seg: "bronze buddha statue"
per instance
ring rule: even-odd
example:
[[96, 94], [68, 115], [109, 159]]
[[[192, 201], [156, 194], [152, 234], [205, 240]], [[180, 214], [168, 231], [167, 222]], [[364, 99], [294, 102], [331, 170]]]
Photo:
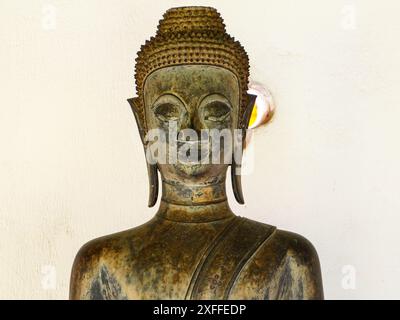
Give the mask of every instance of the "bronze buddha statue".
[[[151, 152], [147, 162], [150, 186], [149, 206], [154, 206], [158, 197], [158, 171], [162, 182], [162, 195], [158, 211], [153, 219], [138, 227], [91, 241], [82, 247], [75, 260], [71, 276], [70, 299], [323, 299], [323, 294], [320, 267], [317, 254], [311, 243], [301, 236], [235, 215], [229, 207], [225, 190], [225, 179], [229, 165], [235, 199], [244, 204], [240, 178], [240, 157], [233, 157], [230, 163], [151, 161]], [[242, 46], [226, 33], [222, 18], [215, 9], [206, 7], [183, 7], [168, 10], [159, 24], [157, 34], [143, 45], [136, 60], [136, 75], [137, 97], [129, 100], [137, 122], [145, 150], [151, 148], [147, 136], [150, 131], [161, 128], [169, 132], [171, 123], [175, 123], [178, 131], [189, 129], [197, 133], [207, 129], [241, 131], [247, 128], [255, 97], [247, 93], [249, 70], [248, 57]], [[187, 146], [198, 149], [200, 142], [188, 140], [174, 133], [165, 135], [161, 142], [168, 146], [174, 143], [180, 148]], [[237, 148], [228, 146], [217, 150], [211, 146], [213, 152], [234, 154]], [[204, 158], [209, 158], [212, 152], [207, 152]], [[172, 159], [168, 150], [167, 158]]]

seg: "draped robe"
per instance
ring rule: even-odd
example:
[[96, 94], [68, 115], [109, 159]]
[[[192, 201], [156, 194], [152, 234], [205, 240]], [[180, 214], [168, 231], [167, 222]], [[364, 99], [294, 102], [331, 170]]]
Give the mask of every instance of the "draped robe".
[[75, 259], [71, 281], [70, 299], [265, 299], [322, 299], [322, 284], [318, 257], [314, 248], [306, 239], [296, 234], [279, 230], [272, 226], [236, 216], [207, 222], [174, 221], [157, 216], [147, 223], [139, 227], [116, 234], [91, 241], [82, 248]]

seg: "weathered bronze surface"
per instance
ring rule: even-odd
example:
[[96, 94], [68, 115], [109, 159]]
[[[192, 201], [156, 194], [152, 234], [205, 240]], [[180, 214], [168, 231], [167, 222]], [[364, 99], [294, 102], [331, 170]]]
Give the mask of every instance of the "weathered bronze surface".
[[[279, 230], [272, 226], [237, 216], [229, 208], [225, 188], [225, 183], [228, 164], [163, 164], [148, 164], [150, 188], [149, 206], [154, 206], [158, 196], [158, 170], [162, 181], [162, 195], [159, 209], [154, 218], [142, 226], [94, 240], [84, 245], [77, 255], [72, 269], [70, 299], [323, 299], [323, 294], [320, 267], [317, 254], [311, 243], [301, 236], [290, 232]], [[179, 129], [191, 128], [198, 132], [202, 129], [229, 129], [246, 128], [254, 97], [247, 95], [248, 65], [247, 56], [240, 44], [227, 35], [221, 18], [215, 9], [202, 7], [187, 7], [168, 10], [158, 28], [157, 36], [153, 38], [142, 48], [137, 61], [136, 74], [138, 97], [130, 100], [146, 150], [148, 146], [144, 137], [149, 130], [156, 128], [168, 129], [168, 119], [175, 119]], [[239, 203], [243, 203], [238, 162], [231, 165], [231, 176], [235, 197]]]

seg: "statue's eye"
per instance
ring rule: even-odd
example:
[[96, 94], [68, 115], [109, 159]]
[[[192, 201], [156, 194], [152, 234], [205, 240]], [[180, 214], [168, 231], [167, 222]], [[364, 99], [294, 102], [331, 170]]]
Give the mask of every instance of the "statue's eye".
[[171, 103], [166, 102], [168, 103], [164, 103], [157, 105], [154, 109], [154, 113], [159, 120], [164, 121], [176, 121], [179, 119], [180, 115], [180, 108], [177, 106]]
[[231, 112], [231, 107], [226, 104], [225, 102], [219, 101], [213, 101], [205, 105], [203, 110], [204, 114], [204, 118], [205, 120], [218, 122], [223, 121], [228, 118]]
[[170, 94], [164, 94], [157, 99], [153, 105], [152, 109], [155, 116], [161, 121], [166, 122], [173, 121], [177, 121], [182, 118], [183, 115], [186, 114], [186, 109], [183, 103], [179, 98], [174, 95]]

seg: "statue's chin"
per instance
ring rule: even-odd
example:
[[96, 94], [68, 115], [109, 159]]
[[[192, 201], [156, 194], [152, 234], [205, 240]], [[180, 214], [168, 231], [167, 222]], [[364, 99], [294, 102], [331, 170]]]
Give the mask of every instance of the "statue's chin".
[[[213, 163], [211, 157], [208, 153], [200, 159], [200, 157], [194, 160], [196, 161], [191, 161], [182, 157], [178, 157], [176, 163], [174, 163], [159, 165], [158, 167], [161, 173], [165, 176], [170, 176], [181, 177], [186, 180], [191, 180], [191, 178], [209, 178], [215, 178], [226, 173], [226, 170], [229, 164], [220, 163], [220, 164]], [[222, 156], [219, 157], [223, 160]]]
[[208, 164], [190, 163], [179, 163], [179, 162], [173, 166], [175, 167], [177, 173], [180, 174], [179, 173], [187, 177], [193, 176], [197, 176], [207, 174], [205, 173], [210, 172], [210, 175], [212, 171], [211, 169], [212, 165]]

